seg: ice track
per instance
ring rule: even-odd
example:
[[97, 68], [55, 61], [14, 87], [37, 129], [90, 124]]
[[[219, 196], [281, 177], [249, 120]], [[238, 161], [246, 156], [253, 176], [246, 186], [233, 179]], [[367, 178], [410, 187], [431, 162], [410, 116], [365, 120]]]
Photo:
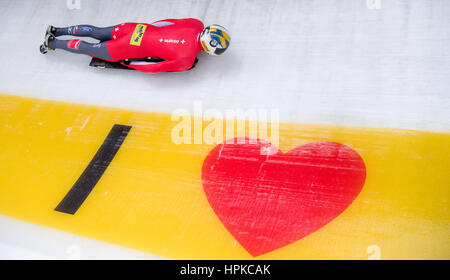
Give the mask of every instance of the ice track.
[[[148, 111], [169, 112], [179, 108], [192, 109], [194, 101], [202, 101], [205, 108], [230, 109], [279, 109], [280, 121], [287, 122], [409, 129], [448, 132], [450, 127], [450, 2], [446, 0], [381, 0], [381, 9], [372, 9], [365, 0], [301, 0], [269, 1], [231, 0], [165, 1], [81, 0], [81, 9], [68, 9], [65, 0], [0, 0], [0, 93], [79, 103]], [[63, 26], [86, 23], [101, 26], [108, 26], [126, 21], [151, 22], [159, 19], [193, 17], [208, 23], [218, 23], [227, 27], [232, 35], [231, 48], [221, 57], [200, 56], [198, 65], [193, 71], [152, 75], [130, 71], [101, 70], [88, 67], [90, 58], [59, 51], [43, 56], [38, 49], [47, 25]], [[0, 258], [159, 258], [151, 255], [88, 239], [0, 216]]]

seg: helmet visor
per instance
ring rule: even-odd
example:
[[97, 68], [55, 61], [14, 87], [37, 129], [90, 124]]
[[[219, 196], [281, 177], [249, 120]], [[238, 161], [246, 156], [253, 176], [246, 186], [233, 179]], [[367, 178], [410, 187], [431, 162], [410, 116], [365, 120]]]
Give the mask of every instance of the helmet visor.
[[224, 48], [216, 48], [214, 52], [214, 54], [219, 55], [225, 52], [226, 49]]

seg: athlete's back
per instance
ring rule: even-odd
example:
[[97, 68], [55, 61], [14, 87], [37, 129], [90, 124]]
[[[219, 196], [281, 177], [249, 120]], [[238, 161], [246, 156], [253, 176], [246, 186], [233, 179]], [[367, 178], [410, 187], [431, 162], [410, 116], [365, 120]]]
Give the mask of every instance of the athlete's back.
[[125, 23], [120, 25], [113, 29], [112, 34], [113, 40], [108, 41], [107, 46], [108, 50], [114, 61], [126, 59], [132, 59], [148, 57], [158, 57], [166, 61], [155, 64], [137, 65], [130, 64], [130, 67], [135, 68], [152, 70], [164, 68], [167, 71], [182, 71], [191, 68], [198, 53], [203, 50], [199, 37], [204, 27], [203, 23], [196, 19], [166, 19], [149, 24], [141, 23]]

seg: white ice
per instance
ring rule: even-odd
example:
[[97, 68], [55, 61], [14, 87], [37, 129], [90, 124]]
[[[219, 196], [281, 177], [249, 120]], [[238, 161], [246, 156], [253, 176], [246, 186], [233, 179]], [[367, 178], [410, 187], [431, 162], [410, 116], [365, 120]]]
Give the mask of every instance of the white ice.
[[[170, 112], [179, 108], [192, 110], [194, 101], [202, 101], [204, 109], [279, 109], [280, 121], [427, 130], [449, 132], [450, 125], [450, 0], [287, 0], [283, 1], [217, 0], [170, 0], [135, 1], [113, 0], [81, 0], [81, 9], [67, 9], [67, 0], [0, 0], [0, 92], [10, 94], [81, 103], [150, 111]], [[101, 26], [108, 26], [127, 21], [149, 22], [161, 19], [192, 17], [203, 20], [207, 24], [218, 23], [227, 27], [231, 32], [232, 40], [230, 49], [221, 57], [199, 56], [200, 61], [194, 70], [183, 73], [148, 74], [129, 71], [95, 69], [88, 67], [90, 58], [60, 51], [41, 56], [38, 49], [47, 25], [64, 26], [86, 23]], [[86, 258], [103, 258], [106, 252], [114, 258], [148, 258], [153, 256], [103, 243], [85, 239], [61, 232], [0, 217], [0, 258], [65, 258], [58, 248], [67, 248], [67, 244], [89, 243], [80, 255]], [[53, 239], [51, 249], [35, 245]], [[30, 236], [23, 234], [24, 230], [32, 232]]]

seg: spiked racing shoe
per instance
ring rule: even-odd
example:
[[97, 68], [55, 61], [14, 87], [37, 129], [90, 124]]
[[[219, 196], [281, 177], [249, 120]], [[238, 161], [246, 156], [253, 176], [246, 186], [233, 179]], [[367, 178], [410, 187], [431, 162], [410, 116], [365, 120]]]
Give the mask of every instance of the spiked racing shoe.
[[48, 51], [49, 50], [54, 50], [54, 49], [49, 47], [49, 43], [54, 40], [55, 40], [55, 36], [51, 34], [46, 34], [44, 43], [40, 46], [40, 51], [42, 54], [46, 54]]
[[46, 32], [45, 36], [46, 35], [50, 34], [56, 37], [56, 27], [55, 27], [51, 25], [50, 24], [47, 28]]

